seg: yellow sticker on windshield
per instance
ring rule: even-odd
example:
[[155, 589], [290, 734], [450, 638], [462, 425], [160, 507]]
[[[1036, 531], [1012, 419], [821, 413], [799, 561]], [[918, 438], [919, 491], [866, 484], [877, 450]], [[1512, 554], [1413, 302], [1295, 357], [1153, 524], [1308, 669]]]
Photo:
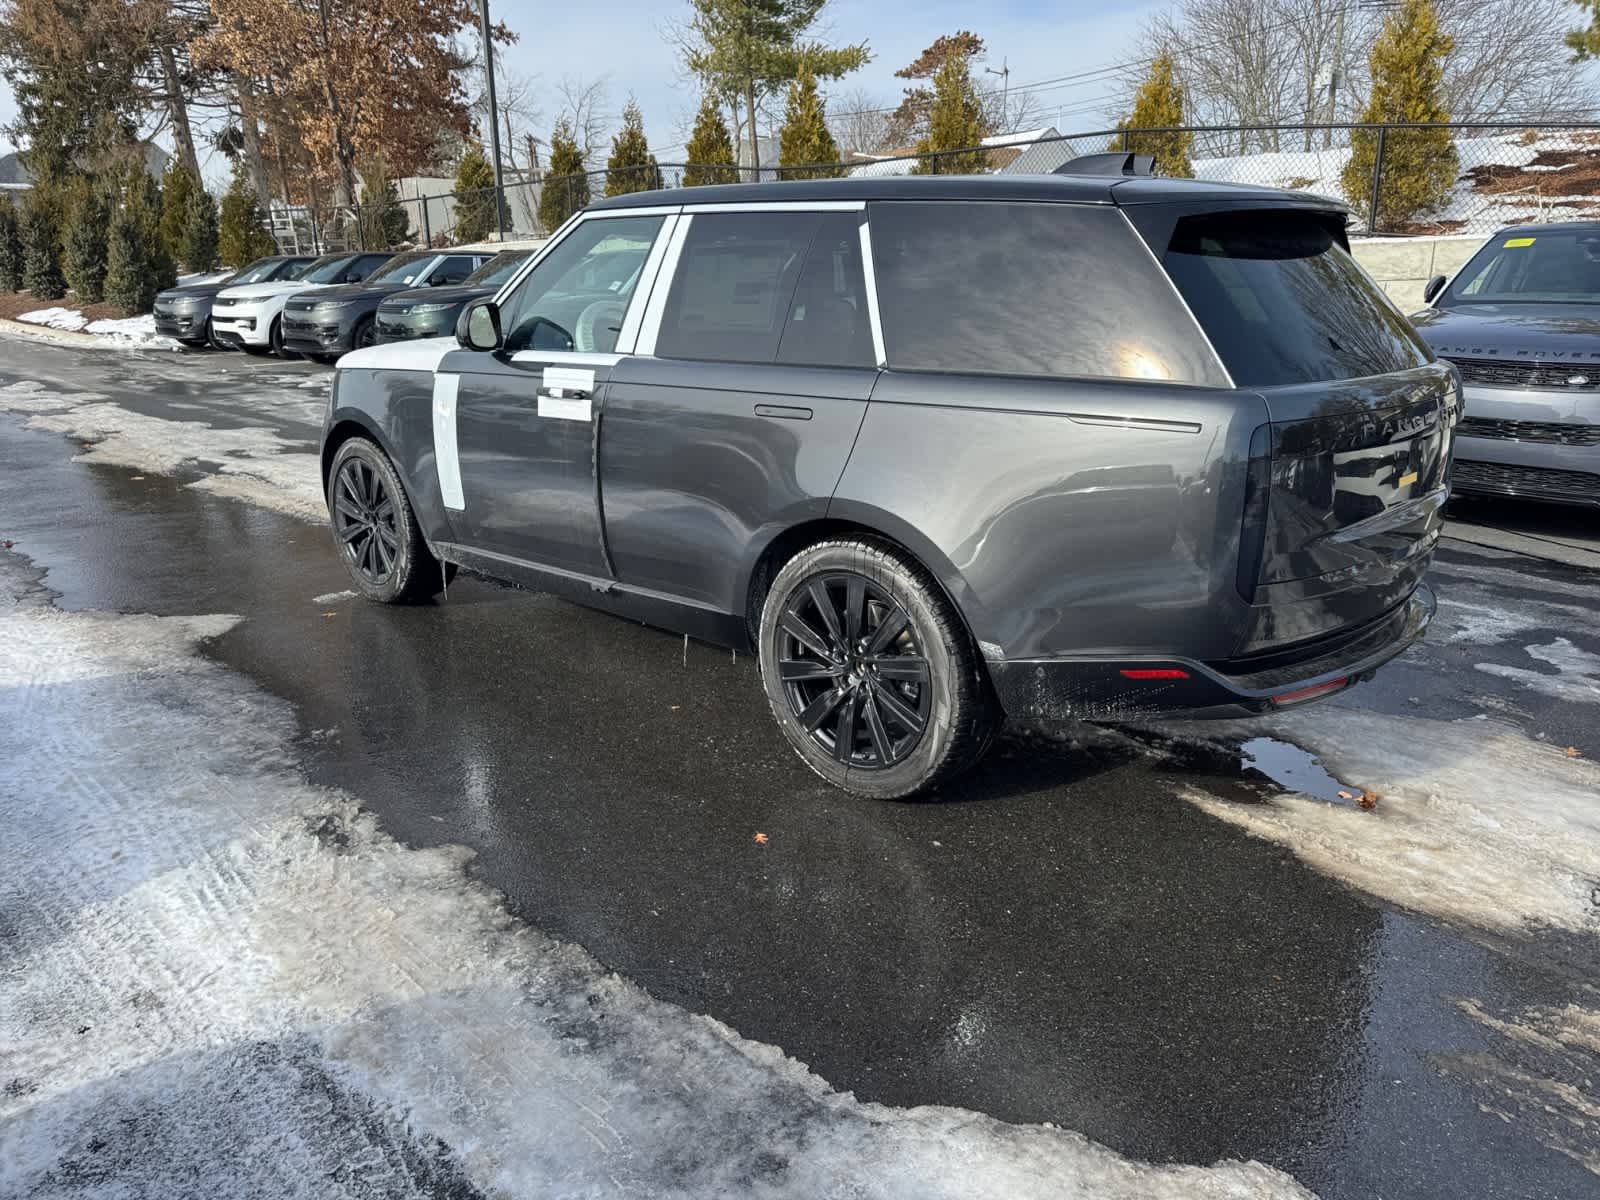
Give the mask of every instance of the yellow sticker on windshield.
[[1521, 237], [1508, 239], [1503, 243], [1503, 248], [1519, 248], [1531, 246], [1535, 243], [1536, 238], [1532, 237]]

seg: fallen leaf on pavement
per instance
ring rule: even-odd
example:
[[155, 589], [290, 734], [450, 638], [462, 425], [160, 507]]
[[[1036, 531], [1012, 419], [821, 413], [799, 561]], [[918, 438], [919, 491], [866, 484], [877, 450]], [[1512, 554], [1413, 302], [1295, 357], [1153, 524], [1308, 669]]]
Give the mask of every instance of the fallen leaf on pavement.
[[[1581, 757], [1581, 752], [1574, 746], [1569, 746], [1564, 750], [1567, 757], [1572, 758]], [[6, 543], [8, 549], [11, 543]]]
[[134, 475], [129, 478], [134, 481], [141, 481], [145, 479], [145, 475]]
[[1364, 790], [1356, 800], [1358, 807], [1365, 811], [1370, 811], [1374, 809], [1378, 802], [1379, 798], [1378, 794], [1370, 790]]
[[672, 712], [677, 712], [681, 710], [681, 705], [674, 704], [670, 706]]
[[338, 615], [337, 611], [326, 611], [322, 613], [324, 618], [333, 618]]
[[766, 845], [769, 841], [768, 835], [763, 832], [755, 832], [753, 840], [760, 845]]
[[0, 543], [0, 548], [7, 550], [11, 550], [14, 546], [14, 541], [7, 539]]
[[1354, 800], [1357, 798], [1355, 793], [1343, 790], [1339, 790], [1338, 794], [1342, 799], [1349, 800]]

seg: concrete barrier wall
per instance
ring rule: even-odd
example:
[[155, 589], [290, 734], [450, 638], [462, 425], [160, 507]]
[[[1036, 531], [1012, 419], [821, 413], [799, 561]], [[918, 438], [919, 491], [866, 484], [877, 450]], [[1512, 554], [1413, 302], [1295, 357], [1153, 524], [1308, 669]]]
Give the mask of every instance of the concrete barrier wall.
[[1453, 276], [1487, 240], [1483, 235], [1448, 235], [1433, 237], [1385, 238], [1354, 238], [1351, 243], [1354, 256], [1405, 312], [1410, 313], [1424, 307], [1423, 290], [1428, 280], [1435, 275]]

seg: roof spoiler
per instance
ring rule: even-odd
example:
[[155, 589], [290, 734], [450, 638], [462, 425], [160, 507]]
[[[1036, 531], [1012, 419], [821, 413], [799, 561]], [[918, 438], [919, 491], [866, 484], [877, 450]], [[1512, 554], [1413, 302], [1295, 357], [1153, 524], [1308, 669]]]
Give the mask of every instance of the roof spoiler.
[[1079, 156], [1056, 168], [1052, 173], [1060, 175], [1121, 176], [1150, 176], [1154, 175], [1155, 155], [1121, 152], [1111, 152]]

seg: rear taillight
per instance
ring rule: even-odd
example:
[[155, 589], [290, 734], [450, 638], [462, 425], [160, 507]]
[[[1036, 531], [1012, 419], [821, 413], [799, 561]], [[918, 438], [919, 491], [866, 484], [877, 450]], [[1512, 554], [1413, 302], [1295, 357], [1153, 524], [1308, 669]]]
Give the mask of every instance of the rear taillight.
[[1253, 603], [1260, 574], [1266, 534], [1271, 478], [1271, 427], [1263, 424], [1255, 430], [1250, 442], [1236, 579], [1236, 587], [1241, 597], [1248, 603]]
[[1159, 680], [1181, 680], [1189, 678], [1189, 674], [1186, 670], [1174, 668], [1132, 668], [1119, 671], [1122, 677], [1132, 680], [1150, 681]]
[[1350, 681], [1346, 676], [1323, 683], [1274, 695], [1270, 699], [1275, 706], [1282, 707], [1302, 703], [1339, 690], [1348, 685]]

